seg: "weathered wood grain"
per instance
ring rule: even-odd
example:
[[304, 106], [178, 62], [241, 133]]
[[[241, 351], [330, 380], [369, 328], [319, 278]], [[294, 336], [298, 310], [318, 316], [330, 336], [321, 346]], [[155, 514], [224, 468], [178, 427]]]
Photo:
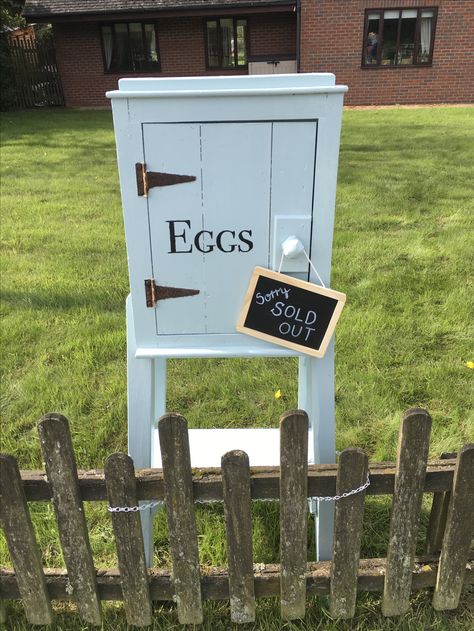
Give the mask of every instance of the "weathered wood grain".
[[194, 503], [187, 423], [182, 416], [175, 414], [168, 414], [160, 418], [158, 426], [162, 460], [170, 546], [173, 565], [173, 580], [178, 611], [178, 617], [181, 624], [200, 624], [203, 620], [201, 593], [199, 559], [195, 520]]
[[[146, 626], [152, 623], [152, 610], [149, 592], [144, 546], [140, 517], [138, 512], [111, 512], [116, 545], [127, 624], [137, 626]], [[105, 464], [105, 477], [110, 507], [132, 507], [138, 505], [134, 467], [132, 459], [126, 454], [120, 453], [115, 453], [108, 458]]]
[[425, 410], [414, 408], [406, 412], [403, 418], [399, 434], [397, 457], [397, 467], [391, 519], [382, 609], [383, 615], [387, 616], [400, 615], [408, 610], [414, 559], [426, 468], [431, 427], [431, 418]]
[[101, 625], [101, 611], [94, 567], [82, 501], [80, 497], [77, 481], [77, 468], [67, 419], [59, 414], [48, 414], [38, 423], [38, 429], [42, 453], [47, 475], [52, 491], [53, 501], [64, 560], [67, 568], [73, 597], [77, 605], [78, 611], [82, 618], [89, 623], [97, 626]]
[[[429, 554], [440, 552], [442, 546], [442, 542], [446, 524], [447, 513], [451, 495], [450, 491], [438, 492], [433, 494], [432, 506], [431, 508], [429, 522], [427, 529], [426, 549], [426, 553]], [[445, 453], [441, 455], [441, 459], [452, 459], [456, 457], [456, 454], [450, 453]]]
[[[383, 588], [386, 559], [363, 559], [359, 561], [358, 592], [381, 592]], [[275, 564], [256, 564], [254, 572], [255, 590], [256, 598], [269, 598], [280, 595], [280, 566]], [[206, 574], [201, 577], [203, 599], [208, 600], [229, 600], [229, 576], [226, 568], [213, 567], [206, 570]], [[307, 596], [330, 594], [331, 561], [308, 563], [306, 567]], [[431, 556], [416, 557], [412, 575], [412, 591], [416, 591], [434, 586], [438, 569], [438, 558]], [[172, 602], [174, 593], [170, 569], [150, 569], [149, 574], [150, 595], [153, 601], [162, 602]], [[111, 600], [120, 601], [122, 597], [119, 569], [114, 568], [97, 571], [97, 579], [101, 600]], [[68, 590], [68, 579], [66, 571], [54, 569], [44, 569], [45, 577], [50, 597], [59, 600], [71, 600]], [[19, 599], [20, 595], [14, 571], [10, 569], [0, 568], [1, 599]], [[465, 584], [474, 584], [474, 554], [470, 553], [466, 566]]]
[[231, 616], [231, 620], [236, 623], [249, 623], [255, 621], [255, 599], [253, 569], [252, 540], [252, 529], [249, 460], [247, 455], [244, 451], [235, 450], [225, 454], [221, 459], [225, 519], [226, 523], [226, 532]]
[[308, 423], [307, 413], [297, 410], [283, 415], [280, 422], [280, 466], [281, 470], [280, 491], [280, 551], [281, 573], [281, 615], [283, 619], [291, 620], [305, 617], [306, 585], [305, 575], [307, 556], [307, 518], [308, 508], [307, 495]]
[[[197, 469], [193, 470], [193, 493], [196, 501], [209, 501], [222, 500], [222, 480], [220, 468]], [[279, 469], [275, 467], [252, 467], [250, 470], [252, 499], [279, 499]], [[336, 488], [337, 465], [308, 465], [308, 497], [334, 495]], [[446, 492], [451, 490], [456, 459], [447, 461], [437, 460], [428, 462], [424, 488], [424, 492]], [[137, 493], [139, 500], [164, 500], [163, 474], [161, 469], [136, 469]], [[78, 479], [80, 496], [83, 501], [106, 501], [107, 497], [103, 470], [78, 470]], [[393, 494], [396, 467], [396, 463], [370, 463], [371, 484], [367, 491], [367, 495]], [[21, 473], [26, 495], [28, 501], [51, 500], [51, 489], [44, 472], [23, 470]]]
[[470, 547], [474, 534], [474, 443], [466, 446], [459, 451], [451, 499], [449, 506], [446, 527], [440, 559], [437, 581], [433, 599], [433, 607], [438, 610], [454, 609], [458, 606], [464, 580], [466, 565]]
[[18, 585], [28, 621], [32, 624], [51, 624], [53, 620], [52, 609], [43, 572], [41, 554], [36, 539], [21, 480], [20, 472], [16, 461], [12, 456], [0, 454], [0, 522], [4, 530], [9, 552], [18, 580]]
[[[331, 586], [330, 609], [332, 617], [345, 619], [352, 618], [355, 612], [357, 589], [357, 583], [364, 508], [365, 490], [337, 501], [336, 500], [332, 565], [331, 566]], [[368, 460], [367, 456], [361, 449], [347, 448], [339, 456], [336, 494], [341, 495], [361, 486], [367, 481]]]

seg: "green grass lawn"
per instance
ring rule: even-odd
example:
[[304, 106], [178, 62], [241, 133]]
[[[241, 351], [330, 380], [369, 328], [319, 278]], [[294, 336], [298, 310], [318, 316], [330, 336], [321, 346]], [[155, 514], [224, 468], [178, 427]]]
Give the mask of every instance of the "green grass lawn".
[[[344, 115], [334, 245], [332, 287], [347, 294], [347, 303], [336, 332], [337, 447], [362, 446], [373, 460], [394, 459], [399, 420], [404, 408], [425, 406], [433, 416], [431, 458], [473, 440], [472, 388], [474, 373], [465, 363], [474, 360], [472, 315], [474, 290], [472, 286], [473, 220], [474, 108], [440, 108], [346, 111]], [[125, 300], [128, 290], [127, 266], [111, 114], [107, 112], [47, 110], [4, 114], [2, 164], [2, 328], [1, 451], [16, 455], [21, 469], [42, 468], [36, 424], [44, 412], [57, 411], [69, 417], [79, 468], [101, 468], [108, 453], [126, 450], [126, 379]], [[184, 414], [192, 426], [277, 426], [280, 413], [297, 405], [296, 361], [292, 359], [178, 360], [170, 362], [168, 409]], [[349, 626], [331, 622], [324, 599], [310, 600], [305, 624], [286, 624], [284, 629], [426, 629], [470, 628], [474, 620], [467, 602], [453, 615], [432, 612], [427, 593], [414, 597], [411, 613], [394, 622], [381, 618], [378, 596], [360, 596], [357, 616]], [[198, 524], [202, 564], [225, 564], [223, 509], [218, 505], [198, 509]], [[278, 508], [268, 503], [254, 505], [254, 560], [268, 562], [278, 560]], [[386, 497], [367, 500], [363, 555], [385, 556], [390, 506]], [[96, 566], [116, 564], [110, 518], [104, 506], [86, 506]], [[62, 563], [50, 504], [35, 504], [32, 512], [47, 567]], [[231, 629], [227, 604], [206, 604], [206, 629]], [[278, 604], [273, 601], [259, 603], [257, 629], [280, 629]], [[165, 520], [161, 514], [155, 524], [155, 562], [160, 565], [169, 561]], [[125, 628], [122, 606], [106, 605], [106, 629]], [[155, 629], [178, 628], [174, 609], [157, 609]], [[10, 629], [28, 629], [19, 605], [11, 605]], [[66, 612], [59, 617], [61, 629], [83, 629], [72, 613]], [[0, 564], [11, 565], [1, 539]], [[309, 536], [309, 559], [314, 554]], [[419, 543], [427, 522], [425, 513]]]

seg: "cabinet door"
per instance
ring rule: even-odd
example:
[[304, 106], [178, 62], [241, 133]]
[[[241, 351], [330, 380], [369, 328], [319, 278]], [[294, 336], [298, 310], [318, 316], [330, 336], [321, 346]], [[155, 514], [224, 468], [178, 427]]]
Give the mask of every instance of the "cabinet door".
[[272, 123], [169, 123], [144, 124], [144, 158], [148, 170], [196, 177], [196, 181], [150, 189], [148, 200], [151, 257], [154, 277], [157, 284], [200, 291], [197, 295], [159, 301], [156, 308], [156, 334], [205, 334], [234, 333], [238, 314], [252, 269], [257, 265], [269, 266], [269, 218], [270, 216]]
[[[150, 189], [148, 197], [149, 229], [149, 244], [143, 244], [145, 253], [149, 246], [154, 279], [158, 285], [200, 291], [195, 295], [159, 301], [155, 309], [157, 335], [196, 334], [233, 334], [252, 270], [256, 266], [278, 268], [281, 257], [281, 241], [292, 234], [299, 236], [309, 253], [311, 240], [314, 185], [314, 170], [317, 125], [316, 121], [265, 122], [205, 123], [148, 123], [143, 125], [144, 143], [144, 158], [148, 171], [194, 176], [195, 181]], [[301, 254], [298, 259], [286, 259], [281, 270], [308, 279], [308, 260]]]

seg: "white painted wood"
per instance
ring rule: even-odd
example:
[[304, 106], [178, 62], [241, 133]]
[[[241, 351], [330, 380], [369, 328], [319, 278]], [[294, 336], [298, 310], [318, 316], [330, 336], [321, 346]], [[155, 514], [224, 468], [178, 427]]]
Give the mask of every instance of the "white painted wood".
[[[135, 359], [136, 349], [135, 330], [131, 295], [129, 295], [126, 302], [127, 342], [127, 401], [128, 423], [128, 452], [132, 459], [136, 468], [149, 468], [152, 462], [150, 445], [151, 441], [151, 431], [154, 416], [153, 409], [155, 399], [154, 384], [154, 362], [150, 359]], [[151, 567], [153, 556], [152, 512], [148, 509], [140, 511], [146, 561], [147, 565]]]
[[[135, 356], [138, 358], [159, 358], [161, 357], [183, 359], [188, 358], [208, 358], [253, 357], [287, 357], [300, 355], [301, 354], [293, 350], [276, 346], [259, 340], [254, 340], [246, 345], [245, 340], [249, 336], [237, 335], [229, 336], [221, 335], [218, 344], [211, 342], [204, 348], [202, 346], [203, 339], [200, 339], [201, 345], [191, 346], [192, 336], [179, 336], [185, 346], [180, 346], [178, 341], [175, 346], [169, 346], [161, 348], [147, 347], [138, 348]], [[229, 339], [232, 345], [226, 346], [222, 341], [222, 339]], [[255, 342], [261, 342], [263, 348], [257, 348]], [[201, 336], [212, 340], [217, 336]], [[239, 343], [234, 345], [234, 341]]]
[[177, 185], [153, 188], [148, 193], [148, 204], [151, 250], [149, 254], [153, 263], [153, 276], [157, 284], [200, 290], [200, 294], [184, 298], [161, 301], [153, 311], [156, 319], [154, 333], [164, 334], [197, 333], [205, 333], [205, 288], [203, 256], [191, 243], [185, 243], [175, 235], [173, 241], [178, 253], [170, 254], [170, 228], [175, 230], [176, 235], [184, 232], [191, 233], [186, 222], [191, 224], [195, 232], [203, 228], [200, 129], [200, 124], [145, 124], [143, 133], [144, 159], [148, 170], [168, 173], [196, 176], [196, 181]]
[[305, 90], [315, 93], [333, 87], [342, 92], [348, 91], [346, 86], [335, 86], [335, 75], [331, 73], [305, 73], [303, 74], [283, 74], [276, 77], [245, 76], [232, 77], [228, 76], [210, 77], [126, 78], [119, 80], [119, 90], [106, 92], [106, 96], [112, 99], [128, 97], [133, 92], [132, 96], [142, 93], [152, 94], [154, 98], [165, 98], [171, 93], [177, 93], [192, 96], [197, 96], [205, 92], [215, 95], [231, 91], [233, 95], [245, 91], [260, 92], [270, 90], [276, 95], [283, 91], [293, 94], [295, 90]]
[[[189, 429], [189, 438], [192, 467], [221, 467], [221, 456], [234, 449], [245, 451], [249, 457], [250, 466], [279, 466], [279, 429], [267, 428], [246, 428], [242, 429], [232, 428], [225, 429]], [[162, 463], [159, 442], [158, 430], [153, 432], [153, 467], [162, 468]]]
[[[214, 227], [214, 238], [222, 229], [231, 230], [235, 237], [226, 232], [222, 240], [224, 250], [228, 250], [231, 243], [237, 246], [233, 252], [223, 252], [217, 249], [204, 257], [207, 301], [206, 306], [207, 333], [235, 333], [235, 323], [240, 309], [242, 296], [245, 292], [247, 277], [260, 260], [268, 267], [269, 259], [268, 239], [269, 229], [269, 213], [271, 190], [271, 142], [272, 126], [268, 123], [221, 123], [202, 126], [202, 145], [204, 222], [210, 231]], [[245, 241], [239, 240], [239, 233]]]

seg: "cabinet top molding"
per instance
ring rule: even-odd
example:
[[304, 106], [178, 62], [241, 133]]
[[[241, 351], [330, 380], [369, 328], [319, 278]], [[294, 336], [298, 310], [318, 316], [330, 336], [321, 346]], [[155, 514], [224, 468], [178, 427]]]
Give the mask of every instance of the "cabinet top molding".
[[345, 93], [348, 88], [344, 85], [335, 85], [335, 75], [330, 73], [309, 73], [305, 74], [269, 75], [258, 75], [231, 77], [141, 78], [128, 78], [119, 80], [119, 89], [107, 92], [106, 96], [113, 99], [122, 98], [163, 98], [170, 97], [229, 96], [280, 95], [312, 94], [325, 93]]

